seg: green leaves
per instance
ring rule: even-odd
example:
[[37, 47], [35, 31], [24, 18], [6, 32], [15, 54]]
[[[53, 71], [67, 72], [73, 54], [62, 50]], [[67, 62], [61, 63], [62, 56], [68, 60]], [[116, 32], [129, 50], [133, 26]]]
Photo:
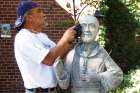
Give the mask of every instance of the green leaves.
[[128, 72], [128, 73], [124, 75], [124, 79], [122, 83], [120, 84], [122, 85], [118, 85], [120, 86], [115, 89], [109, 92], [110, 93], [140, 93], [140, 78], [139, 80], [140, 76], [140, 65], [139, 65], [135, 68], [137, 69], [132, 69], [129, 71]]

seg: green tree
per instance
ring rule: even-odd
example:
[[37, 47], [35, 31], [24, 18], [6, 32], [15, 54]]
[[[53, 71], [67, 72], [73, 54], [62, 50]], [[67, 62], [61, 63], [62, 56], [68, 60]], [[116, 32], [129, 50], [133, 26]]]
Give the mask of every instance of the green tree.
[[106, 3], [107, 7], [108, 5], [108, 10], [106, 11], [105, 20], [106, 32], [108, 40], [106, 43], [106, 48], [107, 50], [111, 50], [112, 48], [112, 52], [111, 55], [116, 62], [120, 63], [124, 70], [128, 67], [130, 63], [134, 62], [135, 54], [134, 56], [135, 42], [135, 32], [138, 25], [138, 23], [135, 19], [133, 14], [131, 14], [129, 9], [126, 6], [126, 5], [119, 0], [107, 0]]

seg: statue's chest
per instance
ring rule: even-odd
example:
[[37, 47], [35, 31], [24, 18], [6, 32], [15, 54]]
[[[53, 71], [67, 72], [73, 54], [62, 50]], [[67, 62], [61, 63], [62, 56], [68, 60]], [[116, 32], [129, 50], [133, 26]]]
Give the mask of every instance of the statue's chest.
[[79, 62], [79, 67], [80, 73], [85, 74], [89, 73], [90, 74], [98, 71], [98, 67], [102, 64], [103, 60], [102, 58], [93, 58], [95, 57], [91, 58], [88, 58], [80, 57]]

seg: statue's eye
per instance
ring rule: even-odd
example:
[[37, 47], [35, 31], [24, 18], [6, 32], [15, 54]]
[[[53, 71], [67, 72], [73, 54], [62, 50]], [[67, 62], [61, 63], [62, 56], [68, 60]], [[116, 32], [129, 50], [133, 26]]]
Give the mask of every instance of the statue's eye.
[[82, 23], [81, 26], [83, 30], [86, 29], [87, 25], [88, 24]]
[[88, 25], [84, 23], [81, 24], [82, 27], [86, 27]]
[[92, 23], [91, 25], [90, 23], [90, 27], [95, 28], [96, 28], [96, 25]]

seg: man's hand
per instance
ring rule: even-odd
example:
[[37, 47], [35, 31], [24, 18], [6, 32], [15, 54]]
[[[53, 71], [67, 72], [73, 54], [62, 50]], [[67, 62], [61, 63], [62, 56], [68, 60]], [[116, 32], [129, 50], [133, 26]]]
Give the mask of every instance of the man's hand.
[[71, 27], [67, 29], [63, 35], [62, 40], [66, 41], [65, 42], [71, 43], [75, 40], [76, 30], [75, 32], [74, 27]]

